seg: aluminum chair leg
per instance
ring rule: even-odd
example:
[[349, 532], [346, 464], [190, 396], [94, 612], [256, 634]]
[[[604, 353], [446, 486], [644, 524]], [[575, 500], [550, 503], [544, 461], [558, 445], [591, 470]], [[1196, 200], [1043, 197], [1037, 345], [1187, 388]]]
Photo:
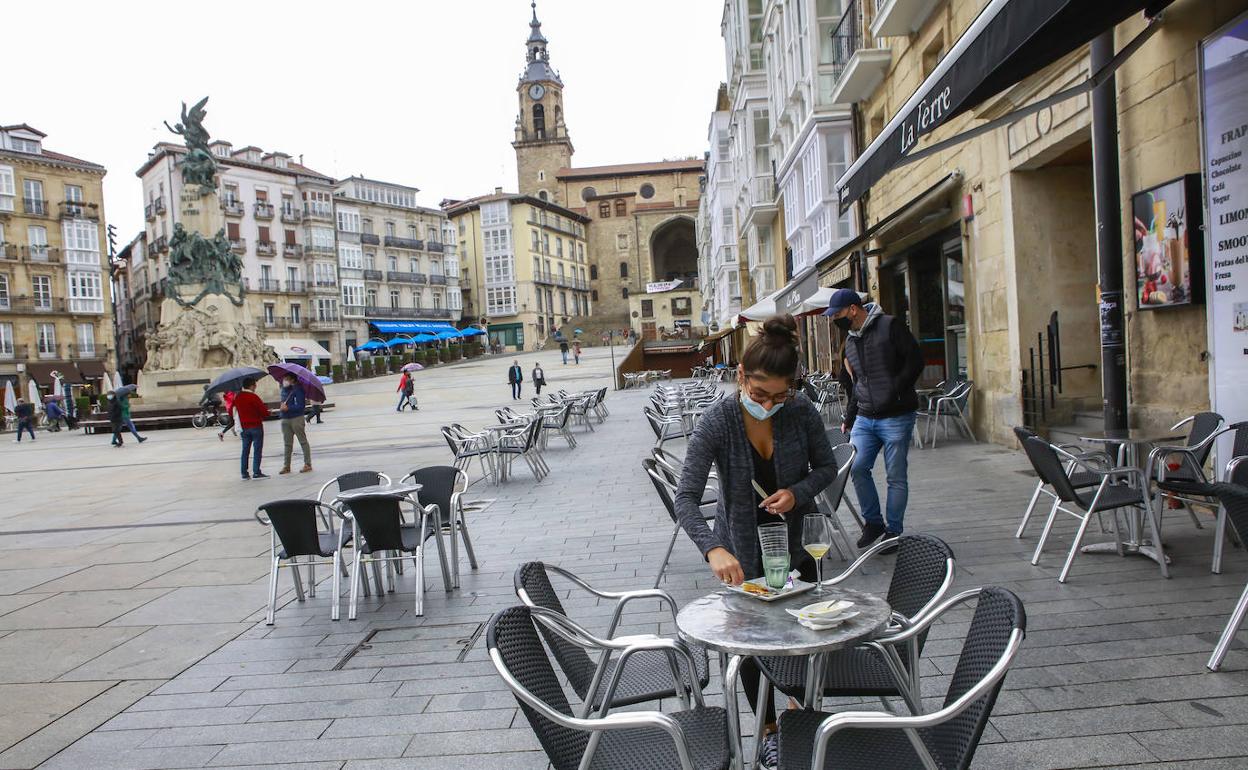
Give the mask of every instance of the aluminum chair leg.
[[275, 619], [275, 610], [277, 590], [277, 585], [279, 565], [279, 559], [274, 555], [272, 560], [269, 584], [269, 594], [268, 609], [266, 617], [266, 625], [274, 625]]
[[333, 597], [331, 607], [331, 621], [338, 621], [340, 618], [340, 568], [344, 567], [341, 556], [341, 547], [334, 554], [332, 570], [332, 593]]
[[354, 549], [351, 574], [351, 585], [348, 609], [348, 620], [355, 620], [357, 616], [358, 600], [358, 593], [361, 580], [360, 565], [361, 567], [361, 551], [357, 548]]
[[1153, 546], [1156, 552], [1160, 571], [1163, 577], [1168, 579], [1170, 576], [1167, 561], [1161, 536], [1160, 517], [1153, 515], [1152, 509], [1148, 504], [1147, 493], [1146, 491], [1142, 494], [1144, 506], [1144, 514], [1149, 523], [1153, 538]]
[[1211, 568], [1211, 572], [1215, 574], [1220, 574], [1221, 570], [1223, 549], [1227, 535], [1226, 518], [1225, 506], [1219, 505], [1216, 521], [1215, 532], [1215, 539], [1212, 563]]
[[1060, 505], [1060, 500], [1056, 498], [1055, 499], [1045, 523], [1040, 539], [1038, 542], [1032, 558], [1031, 563], [1034, 566], [1038, 565], [1039, 559], [1050, 532]]
[[1207, 668], [1211, 671], [1218, 671], [1245, 618], [1245, 614], [1248, 613], [1248, 586], [1246, 586], [1235, 607], [1207, 664]]
[[424, 566], [426, 523], [426, 518], [422, 515], [420, 519], [418, 544], [414, 556], [416, 567], [416, 576], [417, 584], [415, 594], [415, 614], [419, 617], [423, 616], [423, 610], [425, 587]]
[[[453, 583], [447, 557], [445, 541], [443, 537], [442, 528], [439, 521], [430, 521], [429, 525], [432, 529], [438, 554], [445, 592], [449, 594], [452, 589]], [[423, 582], [423, 572], [421, 578]]]
[[461, 511], [459, 516], [460, 520], [459, 529], [459, 533], [463, 540], [464, 546], [471, 568], [475, 570], [479, 567], [471, 541], [463, 512]]
[[315, 563], [315, 557], [308, 557], [308, 570], [309, 574], [308, 587], [308, 598], [315, 598], [316, 594]]
[[306, 600], [297, 558], [291, 558], [289, 567], [291, 571], [298, 601], [302, 603]]
[[658, 588], [663, 578], [680, 531], [680, 526], [677, 522], [674, 529], [664, 556], [661, 563], [659, 571], [654, 584], [654, 588]]
[[1015, 534], [1016, 539], [1021, 538], [1026, 526], [1029, 521], [1044, 485], [1044, 481], [1038, 481], [1025, 512], [1021, 522]]
[[1084, 535], [1092, 516], [1092, 513], [1087, 513], [1083, 517], [1080, 525], [1074, 538], [1069, 552], [1058, 578], [1059, 583], [1065, 583], [1075, 556], [1078, 552]]

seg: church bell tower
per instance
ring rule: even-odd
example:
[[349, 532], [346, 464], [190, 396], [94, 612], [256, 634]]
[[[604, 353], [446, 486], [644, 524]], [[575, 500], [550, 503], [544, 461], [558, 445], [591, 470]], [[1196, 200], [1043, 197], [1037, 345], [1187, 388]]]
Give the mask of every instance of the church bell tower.
[[525, 67], [517, 87], [519, 107], [513, 144], [516, 153], [519, 192], [566, 206], [555, 177], [556, 171], [570, 166], [574, 149], [564, 121], [562, 97], [563, 84], [558, 74], [550, 65], [546, 39], [541, 32], [541, 24], [536, 15], [536, 3], [533, 1]]

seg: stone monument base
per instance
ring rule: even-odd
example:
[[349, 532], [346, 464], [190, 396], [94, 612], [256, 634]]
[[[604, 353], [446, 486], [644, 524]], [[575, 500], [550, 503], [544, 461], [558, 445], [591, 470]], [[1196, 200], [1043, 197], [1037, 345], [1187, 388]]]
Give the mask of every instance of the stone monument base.
[[[196, 407], [202, 399], [205, 386], [231, 367], [142, 372], [137, 385], [138, 398], [132, 402], [136, 410], [140, 411], [145, 408]], [[266, 376], [258, 379], [256, 393], [266, 402], [279, 400], [279, 386], [272, 377]]]

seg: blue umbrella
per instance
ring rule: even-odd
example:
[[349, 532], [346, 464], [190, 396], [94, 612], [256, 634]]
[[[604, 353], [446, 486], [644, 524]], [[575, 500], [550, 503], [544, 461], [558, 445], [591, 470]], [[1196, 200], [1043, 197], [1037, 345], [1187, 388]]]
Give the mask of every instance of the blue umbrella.
[[457, 339], [463, 337], [457, 330], [448, 330], [446, 331], [440, 332], [436, 335], [437, 339]]
[[460, 335], [466, 338], [469, 337], [482, 335], [486, 333], [484, 330], [474, 327], [470, 327], [465, 329], [460, 330]]
[[387, 347], [395, 347], [406, 344], [411, 344], [412, 340], [404, 338], [395, 338], [386, 342], [385, 345]]
[[318, 380], [323, 384], [333, 384], [333, 378], [329, 376], [318, 375]]
[[381, 349], [387, 347], [384, 343], [372, 340], [368, 341], [355, 347], [355, 351], [367, 351]]

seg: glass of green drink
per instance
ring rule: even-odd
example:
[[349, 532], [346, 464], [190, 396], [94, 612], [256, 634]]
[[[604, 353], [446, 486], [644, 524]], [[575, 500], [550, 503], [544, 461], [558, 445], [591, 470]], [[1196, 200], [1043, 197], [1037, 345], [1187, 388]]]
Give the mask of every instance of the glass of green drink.
[[767, 586], [774, 590], [781, 590], [786, 584], [790, 567], [790, 557], [788, 547], [788, 537], [787, 524], [775, 523], [758, 527], [758, 532], [765, 578]]

